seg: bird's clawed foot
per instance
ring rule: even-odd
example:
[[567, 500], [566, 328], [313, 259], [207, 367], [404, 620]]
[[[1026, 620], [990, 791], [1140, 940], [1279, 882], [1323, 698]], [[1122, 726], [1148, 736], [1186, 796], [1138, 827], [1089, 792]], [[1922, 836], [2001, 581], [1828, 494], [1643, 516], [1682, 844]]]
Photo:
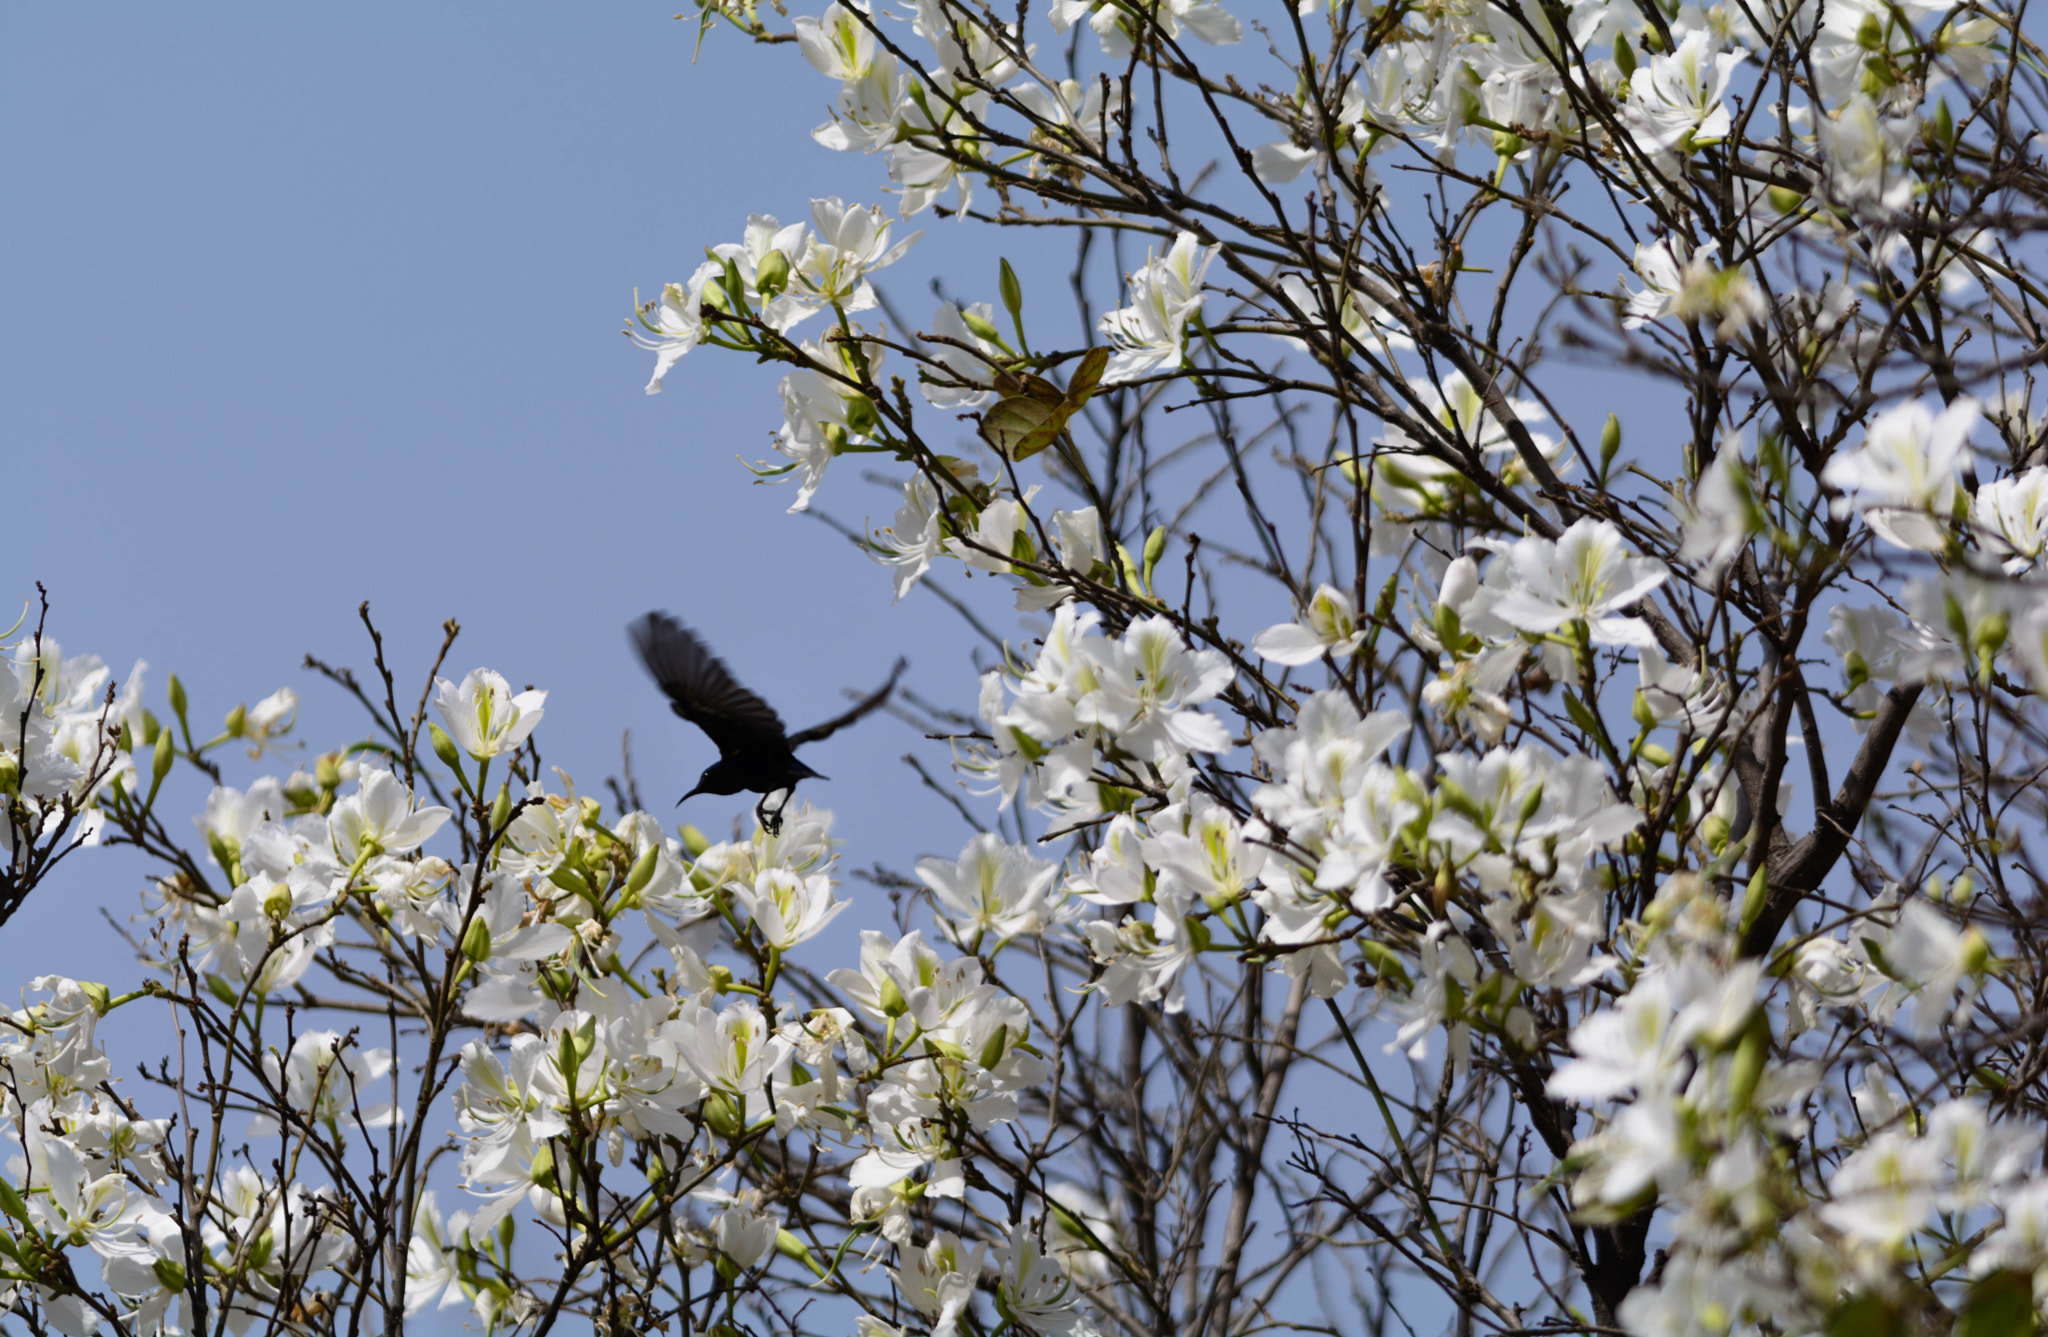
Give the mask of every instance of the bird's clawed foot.
[[[781, 829], [783, 812], [793, 797], [793, 786], [763, 796], [756, 806], [755, 814], [763, 830], [770, 836], [778, 835]], [[779, 793], [782, 800], [770, 808], [770, 799]]]

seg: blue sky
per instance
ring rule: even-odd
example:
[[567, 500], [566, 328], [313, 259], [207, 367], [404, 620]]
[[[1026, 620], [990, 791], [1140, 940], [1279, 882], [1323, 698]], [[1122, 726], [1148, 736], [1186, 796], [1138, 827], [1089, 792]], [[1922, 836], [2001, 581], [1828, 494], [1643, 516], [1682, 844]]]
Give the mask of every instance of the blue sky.
[[[707, 245], [737, 237], [751, 209], [802, 218], [813, 194], [887, 203], [880, 161], [829, 153], [809, 140], [834, 90], [787, 48], [759, 52], [721, 33], [691, 65], [693, 34], [669, 4], [434, 6], [0, 6], [0, 400], [7, 405], [10, 599], [50, 586], [53, 633], [69, 652], [98, 652], [121, 674], [145, 657], [155, 702], [169, 670], [188, 683], [198, 727], [285, 684], [302, 693], [304, 736], [325, 747], [361, 736], [347, 705], [299, 666], [306, 653], [364, 668], [369, 654], [354, 609], [368, 598], [404, 679], [423, 674], [445, 616], [465, 625], [450, 668], [486, 665], [551, 692], [540, 738], [547, 758], [596, 791], [630, 727], [648, 801], [681, 793], [712, 753], [669, 714], [628, 653], [621, 628], [648, 607], [667, 607], [694, 624], [797, 727], [835, 711], [842, 688], [875, 684], [902, 650], [922, 692], [971, 705], [970, 634], [937, 600], [915, 596], [892, 608], [889, 577], [819, 522], [783, 514], [794, 493], [755, 485], [734, 457], [761, 458], [780, 419], [771, 372], [719, 355], [688, 358], [658, 398], [641, 394], [651, 360], [620, 337], [635, 294], [688, 275]], [[897, 760], [917, 742], [902, 723], [880, 719], [813, 750], [852, 867], [956, 851], [967, 830]], [[132, 910], [139, 860], [83, 858], [0, 936], [0, 966], [12, 982], [47, 969], [119, 979], [128, 969], [96, 909]], [[987, 231], [924, 219], [928, 237], [890, 277], [909, 318], [928, 315], [930, 273], [995, 284]], [[828, 483], [825, 501], [845, 520], [886, 522], [895, 501], [858, 479], [850, 461]], [[728, 801], [694, 800], [686, 815], [715, 831]], [[237, 758], [229, 776], [246, 784], [259, 767]], [[1022, 263], [1031, 239], [1002, 239]]]

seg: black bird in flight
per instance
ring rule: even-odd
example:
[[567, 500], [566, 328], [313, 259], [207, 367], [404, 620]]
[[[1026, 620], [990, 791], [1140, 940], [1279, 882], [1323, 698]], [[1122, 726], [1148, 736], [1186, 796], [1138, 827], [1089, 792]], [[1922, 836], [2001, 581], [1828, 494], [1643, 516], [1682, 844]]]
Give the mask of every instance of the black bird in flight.
[[[746, 791], [762, 794], [755, 814], [770, 835], [780, 830], [781, 817], [800, 779], [825, 778], [793, 755], [797, 747], [821, 740], [867, 715], [886, 703], [907, 663], [899, 658], [885, 684], [842, 715], [791, 735], [773, 708], [735, 680], [728, 668], [695, 634], [666, 613], [657, 611], [636, 620], [627, 628], [641, 660], [671, 702], [674, 713], [702, 730], [720, 750], [719, 760], [704, 769], [695, 787], [678, 802], [700, 793], [728, 795]], [[783, 790], [783, 801], [769, 810], [768, 797]]]

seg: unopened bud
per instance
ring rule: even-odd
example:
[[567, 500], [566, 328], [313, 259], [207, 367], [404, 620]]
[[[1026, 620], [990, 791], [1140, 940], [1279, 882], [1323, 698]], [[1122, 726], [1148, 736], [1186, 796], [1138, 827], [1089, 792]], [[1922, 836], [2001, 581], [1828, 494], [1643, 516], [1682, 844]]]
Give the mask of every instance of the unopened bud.
[[785, 1229], [778, 1229], [775, 1244], [776, 1251], [789, 1259], [806, 1265], [816, 1270], [817, 1266], [813, 1259], [810, 1251], [803, 1241]]
[[1713, 814], [1704, 819], [1699, 828], [1702, 839], [1710, 852], [1719, 855], [1725, 848], [1732, 831], [1732, 825], [1728, 819], [1717, 814]]
[[692, 859], [698, 858], [709, 848], [711, 843], [706, 835], [693, 825], [685, 824], [678, 833], [685, 848]]
[[873, 403], [864, 394], [846, 397], [845, 404], [847, 427], [850, 432], [864, 436], [871, 435], [880, 424], [880, 417]]
[[1782, 214], [1790, 214], [1799, 210], [1805, 198], [1801, 193], [1789, 187], [1778, 185], [1772, 185], [1766, 189], [1766, 199], [1772, 208]]
[[430, 721], [428, 725], [432, 749], [436, 757], [452, 770], [460, 771], [460, 752], [452, 738], [436, 723]]
[[503, 830], [510, 820], [513, 805], [509, 793], [509, 787], [502, 783], [494, 801], [491, 816], [491, 830], [494, 832]]
[[1964, 935], [1960, 955], [1960, 963], [1965, 973], [1973, 975], [1982, 973], [1991, 961], [1991, 944], [1982, 930], [1973, 926]]
[[171, 731], [166, 729], [159, 731], [152, 760], [152, 773], [153, 781], [159, 783], [168, 775], [174, 761], [175, 753]]
[[755, 289], [764, 297], [772, 297], [782, 292], [787, 286], [791, 270], [790, 258], [782, 249], [776, 248], [769, 251], [757, 265]]
[[1004, 307], [1014, 321], [1020, 321], [1023, 298], [1021, 284], [1006, 257], [999, 262], [999, 294]]
[[995, 326], [977, 312], [963, 310], [961, 314], [963, 322], [972, 334], [978, 338], [991, 343], [1000, 343], [1001, 337]]
[[1599, 445], [1601, 464], [1601, 471], [1604, 477], [1622, 445], [1622, 429], [1617, 414], [1610, 412], [1603, 427]]
[[467, 959], [480, 963], [489, 959], [493, 944], [493, 939], [488, 925], [482, 915], [473, 916], [465, 930], [461, 943], [461, 949]]
[[1166, 549], [1168, 538], [1166, 527], [1161, 525], [1154, 528], [1148, 536], [1143, 550], [1143, 575], [1145, 585], [1148, 591], [1152, 588], [1154, 572]]
[[20, 1196], [17, 1190], [3, 1178], [0, 1178], [0, 1211], [26, 1225], [32, 1225], [32, 1219], [27, 1210], [25, 1202]]
[[173, 712], [182, 722], [185, 716], [187, 707], [187, 697], [185, 689], [177, 675], [173, 674], [168, 677], [168, 699]]
[[702, 1119], [704, 1124], [723, 1137], [730, 1138], [736, 1137], [743, 1129], [740, 1116], [731, 1099], [725, 1092], [713, 1092], [702, 1104]]
[[226, 715], [224, 722], [224, 731], [230, 738], [242, 738], [246, 731], [247, 709], [245, 704], [239, 704]]
[[661, 852], [660, 845], [651, 845], [638, 856], [631, 868], [626, 879], [625, 890], [629, 896], [637, 897], [652, 880], [658, 865]]
[[1767, 904], [1769, 888], [1766, 868], [1759, 867], [1747, 885], [1738, 923], [1741, 932], [1746, 933], [1761, 915]]
[[1759, 1009], [1754, 1013], [1737, 1043], [1728, 1078], [1728, 1105], [1732, 1112], [1747, 1109], [1754, 1095], [1769, 1053], [1770, 1035], [1768, 1023]]

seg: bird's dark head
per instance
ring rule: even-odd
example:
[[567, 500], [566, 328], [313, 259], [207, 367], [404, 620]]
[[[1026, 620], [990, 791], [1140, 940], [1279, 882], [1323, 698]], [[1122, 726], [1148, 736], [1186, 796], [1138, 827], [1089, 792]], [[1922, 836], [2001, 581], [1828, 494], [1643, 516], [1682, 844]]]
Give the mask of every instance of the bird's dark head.
[[729, 795], [737, 793], [746, 787], [743, 778], [722, 760], [705, 768], [695, 786], [678, 801], [678, 805], [689, 798], [698, 794]]

